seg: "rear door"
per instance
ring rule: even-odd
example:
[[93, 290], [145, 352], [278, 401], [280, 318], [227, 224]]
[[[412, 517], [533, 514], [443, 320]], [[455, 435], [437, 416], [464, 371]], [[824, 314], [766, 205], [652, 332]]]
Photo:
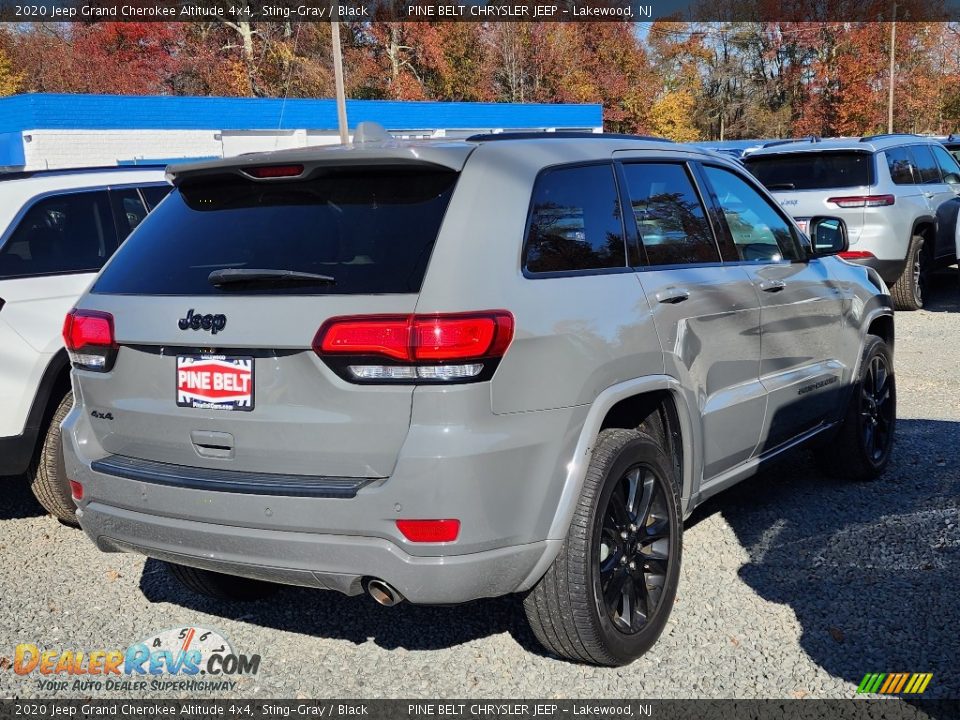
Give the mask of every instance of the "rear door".
[[666, 162], [634, 162], [625, 157], [621, 164], [623, 180], [644, 255], [637, 274], [649, 301], [661, 345], [667, 374], [677, 378], [690, 395], [690, 406], [699, 409], [702, 424], [704, 481], [750, 458], [756, 449], [763, 418], [765, 398], [759, 379], [760, 346], [758, 297], [755, 288], [741, 267], [723, 265], [711, 224], [688, 164], [682, 161]]
[[[245, 471], [379, 478], [390, 475], [409, 426], [413, 385], [364, 384], [348, 381], [310, 349], [319, 330], [330, 318], [359, 315], [405, 315], [413, 312], [427, 265], [457, 178], [457, 172], [424, 163], [389, 167], [321, 168], [305, 180], [255, 181], [235, 174], [187, 179], [136, 228], [101, 274], [81, 308], [112, 313], [118, 349], [111, 372], [76, 371], [75, 380], [104, 452], [145, 460]], [[217, 283], [213, 272], [257, 269], [290, 271], [322, 277]]]
[[735, 252], [725, 259], [739, 264], [752, 280], [760, 298], [760, 379], [769, 397], [759, 453], [770, 450], [817, 427], [835, 415], [846, 368], [838, 354], [841, 349], [857, 342], [857, 337], [841, 338], [844, 309], [842, 292], [833, 281], [824, 262], [818, 259], [808, 260], [792, 225], [776, 206], [744, 177], [726, 168], [705, 164], [703, 170], [713, 201], [720, 207], [723, 231], [731, 242], [724, 246]]

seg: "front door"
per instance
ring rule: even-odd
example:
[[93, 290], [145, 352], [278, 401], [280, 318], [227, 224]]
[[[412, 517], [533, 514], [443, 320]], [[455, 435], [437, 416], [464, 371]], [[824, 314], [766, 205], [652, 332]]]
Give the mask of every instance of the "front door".
[[759, 453], [773, 449], [818, 427], [835, 416], [846, 368], [840, 357], [843, 310], [843, 294], [820, 259], [809, 260], [792, 225], [770, 198], [740, 175], [719, 166], [704, 165], [703, 172], [721, 212], [724, 228], [732, 242], [726, 246], [736, 253], [740, 266], [749, 276], [759, 296], [761, 361], [760, 378], [768, 399]]

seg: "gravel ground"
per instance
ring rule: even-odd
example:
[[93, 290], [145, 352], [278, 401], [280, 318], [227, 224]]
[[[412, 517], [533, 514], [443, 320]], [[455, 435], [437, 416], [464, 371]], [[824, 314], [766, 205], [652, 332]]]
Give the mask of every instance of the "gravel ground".
[[[370, 600], [287, 587], [271, 600], [248, 604], [220, 604], [190, 595], [170, 580], [158, 563], [135, 556], [101, 554], [79, 533], [43, 515], [20, 481], [9, 477], [0, 505], [0, 666], [18, 642], [34, 642], [42, 648], [123, 648], [157, 630], [188, 625], [219, 629], [239, 652], [262, 654], [260, 675], [244, 678], [233, 695], [268, 697], [447, 697], [850, 698], [866, 672], [914, 671], [935, 673], [925, 696], [960, 698], [957, 628], [960, 624], [960, 401], [960, 295], [954, 275], [939, 276], [931, 310], [897, 315], [898, 441], [886, 478], [870, 485], [853, 485], [820, 477], [802, 452], [705, 504], [687, 523], [682, 576], [677, 604], [661, 641], [644, 657], [627, 668], [597, 670], [544, 657], [526, 626], [517, 598], [481, 601], [457, 608], [379, 607]], [[27, 679], [0, 670], [0, 697], [50, 695], [38, 688], [36, 675]], [[120, 697], [130, 693], [86, 691], [76, 695]]]

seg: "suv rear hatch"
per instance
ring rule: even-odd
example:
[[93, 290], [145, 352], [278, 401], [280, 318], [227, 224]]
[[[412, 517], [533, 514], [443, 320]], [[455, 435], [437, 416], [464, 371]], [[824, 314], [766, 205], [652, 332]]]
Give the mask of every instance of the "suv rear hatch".
[[846, 223], [851, 245], [859, 239], [871, 186], [875, 183], [874, 155], [868, 150], [811, 150], [747, 156], [744, 160], [746, 167], [775, 197], [784, 209], [792, 215], [806, 232], [805, 221], [812, 217], [826, 215], [842, 218]]
[[[348, 158], [348, 162], [257, 166], [255, 157], [238, 166], [216, 164], [176, 175], [176, 188], [121, 247], [79, 306], [73, 326], [65, 328], [82, 402], [100, 445], [107, 453], [149, 461], [242, 471], [367, 478], [390, 475], [409, 427], [413, 384], [359, 384], [312, 349], [321, 327], [333, 317], [413, 314], [431, 253], [468, 150], [446, 156], [446, 165], [412, 160]], [[84, 342], [104, 358], [84, 365]], [[105, 334], [111, 321], [113, 337], [97, 346], [97, 322]]]

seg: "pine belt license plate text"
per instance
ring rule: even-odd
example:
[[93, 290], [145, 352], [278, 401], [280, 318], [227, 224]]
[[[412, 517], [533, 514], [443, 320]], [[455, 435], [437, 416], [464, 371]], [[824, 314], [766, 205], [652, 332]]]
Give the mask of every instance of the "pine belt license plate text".
[[254, 360], [250, 357], [231, 357], [219, 355], [205, 355], [201, 356], [177, 356], [177, 406], [211, 410], [240, 411], [252, 411], [254, 404], [254, 375], [253, 370]]

